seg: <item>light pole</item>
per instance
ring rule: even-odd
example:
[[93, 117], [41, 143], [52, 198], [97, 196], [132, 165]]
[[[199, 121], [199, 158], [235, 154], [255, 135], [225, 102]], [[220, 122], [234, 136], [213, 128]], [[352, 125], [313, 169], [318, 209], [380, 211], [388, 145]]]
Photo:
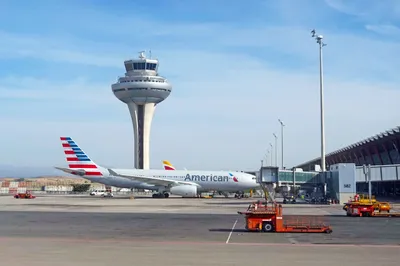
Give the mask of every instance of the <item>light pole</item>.
[[275, 139], [275, 166], [278, 166], [277, 155], [277, 137], [275, 133], [273, 133], [273, 135]]
[[270, 151], [268, 149], [267, 152], [265, 155], [265, 161], [268, 166], [268, 159]]
[[273, 166], [273, 154], [272, 156], [273, 150], [273, 145], [270, 143], [269, 142], [271, 149], [271, 157], [270, 155], [271, 159], [271, 166]]
[[320, 104], [321, 126], [321, 164], [322, 172], [326, 172], [325, 153], [325, 141], [324, 110], [324, 100], [323, 79], [323, 71], [322, 48], [327, 45], [322, 41], [323, 37], [322, 35], [316, 35], [316, 32], [314, 28], [311, 32], [313, 39], [314, 37], [319, 45], [319, 56], [320, 78]]
[[278, 120], [281, 125], [281, 167], [283, 171], [284, 168], [284, 134], [283, 129], [285, 125], [279, 118]]

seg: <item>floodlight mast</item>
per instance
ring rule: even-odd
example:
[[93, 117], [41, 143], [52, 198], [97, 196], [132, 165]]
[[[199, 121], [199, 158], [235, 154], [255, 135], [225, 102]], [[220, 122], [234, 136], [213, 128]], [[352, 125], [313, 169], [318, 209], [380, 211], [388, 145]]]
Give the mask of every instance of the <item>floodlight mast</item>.
[[283, 133], [284, 127], [285, 125], [281, 119], [278, 119], [279, 122], [281, 126], [281, 167], [283, 171], [284, 168], [284, 131]]
[[323, 67], [322, 52], [322, 48], [327, 45], [321, 40], [323, 40], [323, 36], [321, 35], [317, 35], [315, 30], [314, 28], [311, 32], [312, 37], [315, 38], [316, 41], [319, 45], [319, 59], [320, 81], [320, 100], [321, 132], [321, 168], [322, 172], [326, 172], [325, 151], [325, 140], [324, 109], [324, 99], [323, 78]]
[[270, 155], [271, 159], [271, 166], [273, 166], [273, 146], [270, 142], [269, 144], [271, 148], [271, 157]]
[[277, 136], [274, 132], [273, 135], [275, 139], [275, 166], [278, 166], [277, 151]]

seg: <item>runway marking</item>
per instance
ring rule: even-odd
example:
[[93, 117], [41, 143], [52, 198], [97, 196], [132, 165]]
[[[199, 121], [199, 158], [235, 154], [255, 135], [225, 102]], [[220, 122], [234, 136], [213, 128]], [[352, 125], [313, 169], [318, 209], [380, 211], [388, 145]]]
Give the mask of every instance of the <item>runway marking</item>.
[[299, 242], [292, 237], [294, 236], [290, 233], [286, 233], [287, 238], [291, 244], [299, 244]]
[[226, 244], [228, 244], [231, 237], [233, 231], [237, 223], [238, 219], [236, 219], [235, 223], [234, 223], [232, 228], [226, 241]]

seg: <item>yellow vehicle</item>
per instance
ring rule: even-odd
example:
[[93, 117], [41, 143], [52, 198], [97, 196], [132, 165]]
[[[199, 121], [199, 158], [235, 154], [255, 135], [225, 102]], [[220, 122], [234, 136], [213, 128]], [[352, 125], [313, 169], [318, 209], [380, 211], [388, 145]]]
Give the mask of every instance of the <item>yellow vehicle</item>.
[[357, 195], [351, 200], [347, 203], [344, 204], [343, 209], [343, 210], [347, 211], [348, 207], [351, 205], [370, 205], [372, 202], [375, 211], [383, 212], [382, 211], [390, 212], [391, 207], [389, 203], [387, 202], [380, 202], [376, 200], [375, 196], [371, 195], [371, 200], [369, 199], [369, 195], [364, 195]]
[[372, 203], [376, 203], [377, 201], [374, 195], [371, 196], [371, 200], [369, 199], [369, 195], [365, 194], [361, 194], [363, 195], [359, 195], [359, 199], [358, 202], [363, 203], [368, 203], [366, 204]]
[[379, 203], [378, 204], [378, 208], [375, 208], [380, 212], [385, 211], [389, 213], [391, 209], [391, 207], [389, 203], [387, 202], [381, 202]]

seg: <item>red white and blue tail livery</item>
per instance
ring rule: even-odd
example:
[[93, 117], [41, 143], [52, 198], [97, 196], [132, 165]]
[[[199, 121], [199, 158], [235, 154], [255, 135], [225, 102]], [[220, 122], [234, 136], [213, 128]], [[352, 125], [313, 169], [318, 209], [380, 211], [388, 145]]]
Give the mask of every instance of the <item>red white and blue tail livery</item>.
[[103, 177], [102, 168], [93, 162], [77, 144], [73, 141], [71, 137], [60, 137], [63, 149], [65, 154], [69, 169], [59, 169], [64, 171], [66, 170], [70, 173], [75, 175], [99, 177]]

